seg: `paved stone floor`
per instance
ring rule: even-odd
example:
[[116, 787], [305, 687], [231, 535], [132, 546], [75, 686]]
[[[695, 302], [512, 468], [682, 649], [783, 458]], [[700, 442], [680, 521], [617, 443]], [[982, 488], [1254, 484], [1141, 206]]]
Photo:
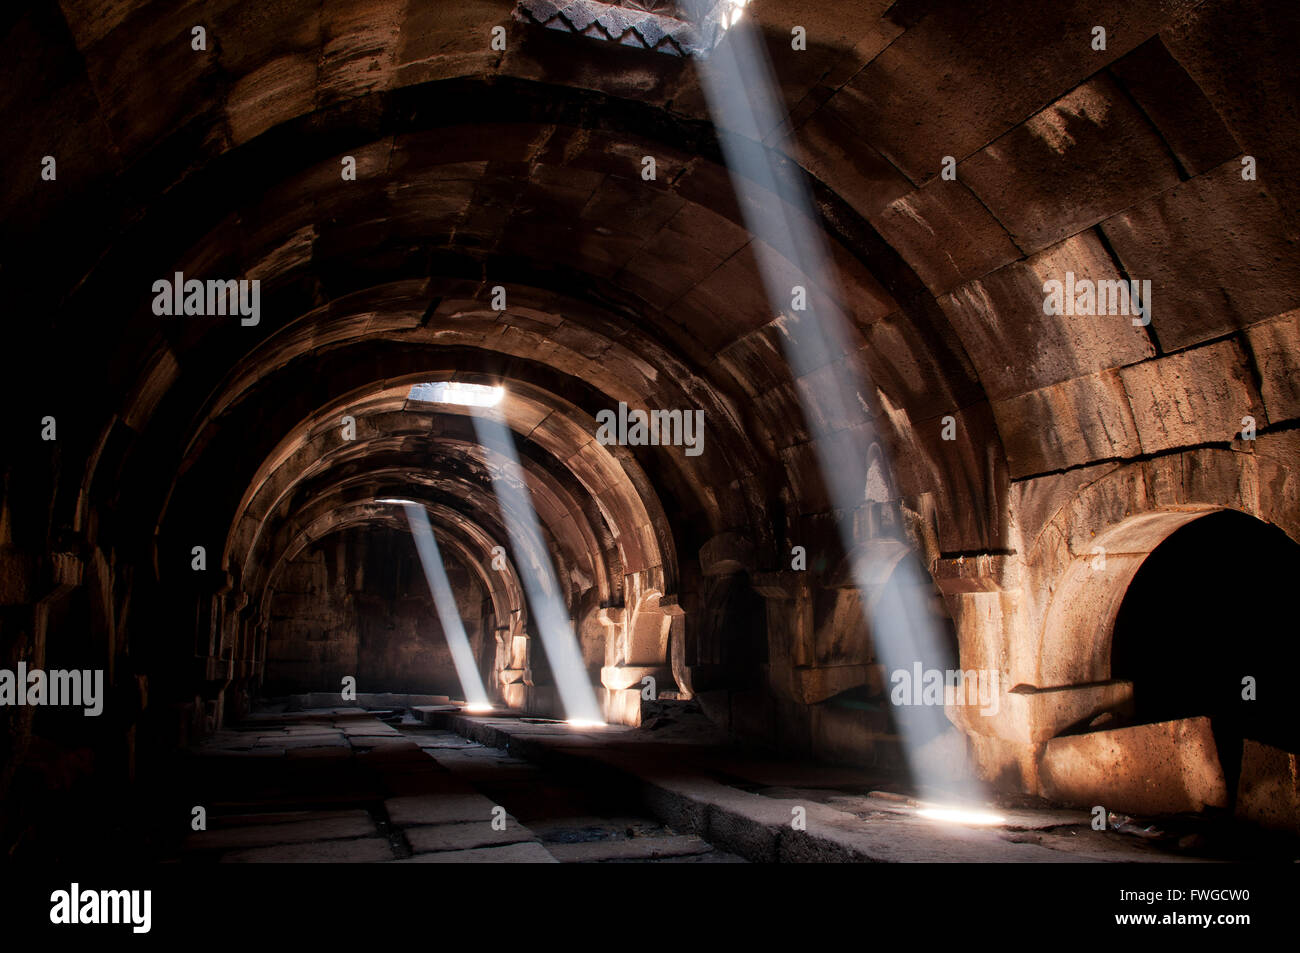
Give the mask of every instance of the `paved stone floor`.
[[668, 706], [639, 730], [611, 727], [577, 731], [559, 722], [441, 712], [427, 714], [431, 721], [555, 770], [583, 769], [637, 789], [639, 799], [662, 821], [754, 862], [874, 861], [879, 862], [1131, 863], [1136, 862], [1186, 863], [1300, 860], [1297, 839], [1240, 825], [1224, 813], [1144, 818], [1108, 813], [1106, 830], [1093, 830], [1093, 814], [1022, 795], [987, 796], [982, 808], [1002, 816], [999, 823], [981, 828], [923, 816], [924, 808], [949, 806], [950, 796], [938, 791], [917, 791], [894, 771], [814, 762], [731, 745], [681, 706]]
[[1093, 831], [1091, 814], [1024, 797], [991, 799], [987, 806], [1004, 816], [994, 827], [972, 827], [939, 822], [920, 813], [927, 799], [879, 771], [782, 758], [729, 745], [706, 723], [695, 724], [679, 715], [652, 719], [639, 730], [615, 726], [580, 729], [550, 719], [463, 715], [454, 706], [431, 706], [397, 714], [344, 708], [259, 714], [192, 747], [178, 792], [184, 803], [206, 808], [207, 830], [190, 833], [171, 853], [183, 862], [638, 862], [677, 863], [855, 861], [900, 862], [1199, 862], [1300, 858], [1295, 843], [1273, 837], [1250, 840], [1236, 827], [1203, 816], [1148, 819], [1108, 816], [1110, 830]]
[[207, 810], [207, 830], [191, 833], [180, 846], [178, 859], [184, 862], [256, 863], [263, 862], [556, 863], [629, 862], [688, 863], [742, 862], [739, 857], [715, 849], [699, 837], [670, 830], [638, 807], [634, 790], [596, 783], [582, 771], [549, 771], [446, 730], [408, 723], [394, 728], [375, 714], [350, 708], [255, 716], [235, 730], [224, 730], [193, 748], [184, 786], [193, 802]]

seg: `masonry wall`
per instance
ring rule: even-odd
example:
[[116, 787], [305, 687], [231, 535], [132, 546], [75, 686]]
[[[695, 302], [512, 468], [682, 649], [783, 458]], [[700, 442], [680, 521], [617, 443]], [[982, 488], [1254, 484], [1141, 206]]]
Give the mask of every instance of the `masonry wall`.
[[[463, 698], [448, 645], [411, 536], [386, 527], [336, 532], [302, 552], [286, 566], [272, 594], [264, 694], [271, 695], [317, 691], [339, 691], [344, 676], [356, 677], [358, 692], [381, 691], [440, 694]], [[444, 552], [445, 567], [455, 596], [456, 605], [485, 681], [491, 670], [491, 648], [484, 649], [484, 614], [491, 611], [480, 584], [463, 565]]]

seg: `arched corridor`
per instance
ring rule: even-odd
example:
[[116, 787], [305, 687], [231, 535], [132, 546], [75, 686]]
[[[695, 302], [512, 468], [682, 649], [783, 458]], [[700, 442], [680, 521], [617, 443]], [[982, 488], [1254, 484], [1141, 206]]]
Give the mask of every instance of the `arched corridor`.
[[0, 459], [0, 843], [6, 857], [68, 860], [132, 849], [149, 861], [280, 860], [540, 860], [859, 861], [1244, 860], [1300, 856], [1300, 738], [1288, 688], [1300, 648], [1289, 594], [1300, 569], [1300, 206], [1294, 12], [1272, 0], [816, 0], [203, 0], [19, 0], [0, 13], [2, 290], [7, 313], [0, 379], [10, 432]]

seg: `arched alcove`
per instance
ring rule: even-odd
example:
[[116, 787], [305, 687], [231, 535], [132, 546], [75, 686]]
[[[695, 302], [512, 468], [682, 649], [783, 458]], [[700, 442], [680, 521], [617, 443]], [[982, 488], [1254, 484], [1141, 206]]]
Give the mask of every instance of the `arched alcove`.
[[1114, 621], [1110, 654], [1112, 677], [1133, 682], [1134, 718], [1143, 723], [1198, 716], [1209, 716], [1230, 793], [1240, 766], [1242, 739], [1249, 738], [1295, 752], [1300, 746], [1300, 721], [1293, 715], [1294, 677], [1300, 658], [1291, 587], [1300, 579], [1300, 546], [1277, 528], [1240, 512], [1222, 511], [1199, 518], [1173, 532], [1146, 557], [1128, 585]]

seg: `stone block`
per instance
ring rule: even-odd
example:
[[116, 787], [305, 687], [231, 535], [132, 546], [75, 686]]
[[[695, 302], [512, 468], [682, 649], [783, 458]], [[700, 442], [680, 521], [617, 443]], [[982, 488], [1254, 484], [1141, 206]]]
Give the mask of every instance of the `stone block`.
[[1295, 10], [1270, 0], [1219, 0], [1196, 5], [1160, 35], [1173, 57], [1200, 88], [1237, 141], [1257, 159], [1261, 183], [1281, 203], [1292, 226], [1300, 220], [1300, 158], [1295, 147], [1294, 130], [1300, 126], [1300, 98], [1289, 70], [1274, 66], [1292, 56], [1297, 40]]
[[881, 692], [884, 678], [883, 667], [877, 664], [836, 664], [794, 668], [789, 672], [790, 690], [794, 700], [802, 704], [815, 704], [847, 690], [864, 685], [870, 693]]
[[1144, 453], [1152, 453], [1209, 442], [1232, 440], [1241, 429], [1243, 416], [1254, 415], [1262, 428], [1267, 417], [1254, 389], [1244, 355], [1237, 341], [1228, 340], [1123, 368], [1120, 374]]
[[1104, 73], [1079, 86], [959, 165], [958, 176], [1006, 228], [1020, 248], [1032, 254], [1180, 182], [1178, 170], [1162, 140], [1116, 82]]
[[1254, 325], [1247, 329], [1246, 335], [1260, 375], [1262, 396], [1269, 422], [1274, 424], [1300, 417], [1300, 309], [1288, 312], [1273, 320]]
[[373, 835], [376, 831], [373, 821], [365, 811], [357, 810], [318, 817], [311, 820], [260, 824], [237, 827], [219, 828], [193, 833], [186, 838], [185, 847], [189, 850], [225, 849], [290, 844]]
[[[996, 17], [979, 4], [948, 2], [929, 5], [914, 24], [843, 86], [825, 105], [916, 183], [936, 175], [944, 153], [964, 157], [980, 149], [1054, 99], [1077, 86], [1112, 59], [1124, 55], [1154, 33], [1181, 7], [1194, 6], [1193, 0], [1110, 2], [1088, 9], [1017, 0], [999, 5]], [[1106, 23], [1109, 43], [1104, 54], [1091, 49], [1088, 40], [1093, 24]]]
[[1073, 379], [993, 403], [992, 408], [1007, 455], [1009, 470], [1014, 478], [1064, 469], [1097, 460], [1137, 456], [1142, 450], [1127, 397], [1117, 371], [1105, 372]]
[[[1008, 711], [1008, 722], [1021, 728], [1011, 740], [1034, 743], [1047, 741], [1066, 729], [1078, 725], [1106, 712], [1128, 713], [1132, 708], [1133, 688], [1132, 682], [1116, 680], [1091, 684], [1041, 688], [1025, 685], [1017, 686], [1005, 694], [1002, 700]], [[976, 718], [972, 727], [977, 727], [980, 719]]]
[[532, 832], [518, 823], [514, 818], [506, 816], [506, 830], [494, 830], [490, 818], [483, 821], [410, 827], [405, 830], [406, 837], [415, 853], [464, 850], [475, 848], [499, 846], [537, 840]]
[[823, 181], [835, 180], [840, 195], [869, 220], [880, 214], [888, 204], [911, 190], [911, 183], [856, 130], [851, 120], [847, 122], [837, 106], [818, 110], [799, 127], [791, 151], [797, 152], [802, 166]]
[[1193, 179], [1106, 220], [1100, 226], [1130, 278], [1152, 281], [1152, 329], [1165, 350], [1179, 349], [1217, 337], [1296, 308], [1300, 301], [1300, 258], [1279, 207], [1257, 182], [1242, 181], [1240, 164], [1232, 161], [1214, 171]]
[[1208, 718], [1199, 717], [1054, 738], [1044, 745], [1039, 764], [1041, 791], [1046, 798], [1086, 809], [1099, 804], [1108, 810], [1143, 815], [1155, 815], [1202, 811], [1205, 807], [1227, 807], [1226, 785]]
[[[1145, 328], [1133, 325], [1132, 315], [1045, 315], [1045, 283], [1052, 280], [1064, 283], [1072, 272], [1076, 281], [1124, 280], [1096, 234], [1087, 231], [1049, 248], [1025, 262], [1012, 264], [977, 281], [969, 282], [939, 300], [939, 305], [951, 319], [993, 402], [1108, 369], [1131, 364], [1156, 354]], [[1159, 308], [1159, 285], [1153, 285], [1153, 295]]]
[[1235, 812], [1238, 817], [1268, 828], [1300, 833], [1300, 759], [1296, 754], [1248, 739], [1243, 744], [1241, 771], [1237, 791]]
[[374, 837], [345, 840], [334, 840], [249, 849], [225, 854], [220, 858], [220, 863], [371, 863], [392, 861], [393, 855], [389, 842], [383, 838]]
[[478, 794], [465, 793], [399, 797], [388, 799], [385, 804], [389, 817], [394, 824], [401, 826], [439, 824], [480, 821], [487, 823], [492, 820], [495, 803], [486, 797]]
[[1192, 175], [1204, 173], [1235, 157], [1241, 149], [1207, 96], [1157, 36], [1144, 43], [1128, 55], [1112, 64], [1110, 69], [1154, 125], [1182, 166]]
[[584, 863], [616, 861], [654, 860], [669, 857], [680, 857], [707, 853], [713, 849], [707, 842], [694, 835], [673, 835], [661, 837], [645, 837], [623, 838], [574, 843], [557, 843], [547, 845], [547, 849], [559, 862], [574, 863]]
[[921, 188], [900, 197], [882, 209], [872, 220], [881, 235], [913, 269], [933, 294], [944, 294], [966, 281], [981, 277], [1021, 257], [1021, 252], [1003, 226], [971, 192], [966, 183], [935, 178]]
[[399, 863], [559, 863], [540, 843], [528, 842], [495, 847], [418, 854]]
[[623, 689], [611, 689], [601, 686], [600, 691], [603, 717], [607, 723], [634, 726], [638, 726], [641, 721], [641, 691], [640, 687]]

